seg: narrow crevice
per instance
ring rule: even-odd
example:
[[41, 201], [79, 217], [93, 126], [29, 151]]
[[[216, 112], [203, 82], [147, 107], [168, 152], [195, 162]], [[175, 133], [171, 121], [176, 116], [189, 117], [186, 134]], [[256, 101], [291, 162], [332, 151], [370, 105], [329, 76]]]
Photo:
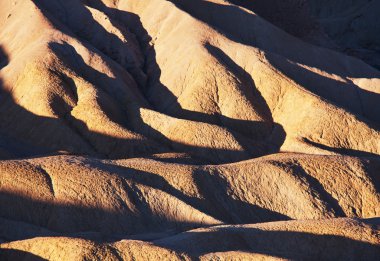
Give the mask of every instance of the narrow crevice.
[[41, 173], [43, 174], [46, 180], [47, 184], [49, 187], [50, 191], [55, 199], [56, 194], [55, 196], [55, 191], [53, 182], [52, 178], [46, 169], [41, 165], [40, 164], [37, 168], [40, 172]]
[[110, 251], [118, 261], [122, 261], [124, 260], [117, 249], [114, 247], [110, 245], [107, 246]]
[[334, 216], [344, 217], [348, 216], [346, 214], [340, 205], [337, 199], [334, 198], [325, 188], [320, 182], [319, 180], [309, 174], [301, 165], [297, 164], [297, 165], [292, 166], [293, 172], [293, 174], [301, 180], [304, 178], [308, 185], [310, 189], [310, 193], [313, 197], [315, 199], [319, 199], [324, 203], [323, 205], [328, 208], [329, 212], [330, 210]]

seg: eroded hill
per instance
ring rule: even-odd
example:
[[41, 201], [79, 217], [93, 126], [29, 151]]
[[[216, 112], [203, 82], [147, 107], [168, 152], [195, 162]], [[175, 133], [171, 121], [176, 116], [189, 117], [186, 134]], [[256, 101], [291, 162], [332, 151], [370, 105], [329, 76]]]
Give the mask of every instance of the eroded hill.
[[254, 259], [338, 259], [375, 260], [380, 254], [379, 220], [380, 210], [380, 75], [377, 58], [379, 25], [373, 17], [379, 1], [310, 1], [128, 0], [119, 1], [83, 0], [29, 0], [9, 1], [1, 0], [0, 5], [0, 226], [1, 258], [8, 260], [37, 259], [60, 260], [199, 259], [205, 260]]

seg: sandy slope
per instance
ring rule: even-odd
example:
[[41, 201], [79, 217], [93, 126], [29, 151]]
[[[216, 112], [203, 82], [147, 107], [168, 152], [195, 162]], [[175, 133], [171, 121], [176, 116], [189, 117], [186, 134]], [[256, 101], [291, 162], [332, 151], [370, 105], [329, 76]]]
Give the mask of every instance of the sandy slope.
[[377, 24], [372, 25], [376, 1], [351, 1], [351, 10], [340, 1], [273, 1], [259, 1], [250, 5], [240, 1], [204, 0], [127, 0], [123, 1], [77, 0], [34, 0], [4, 1], [0, 3], [0, 228], [1, 258], [18, 259], [86, 260], [181, 259], [227, 260], [232, 259], [339, 259], [374, 260], [380, 255], [379, 229], [376, 217], [380, 217], [380, 71], [366, 63], [377, 66], [376, 55], [371, 61], [366, 55], [378, 49]]

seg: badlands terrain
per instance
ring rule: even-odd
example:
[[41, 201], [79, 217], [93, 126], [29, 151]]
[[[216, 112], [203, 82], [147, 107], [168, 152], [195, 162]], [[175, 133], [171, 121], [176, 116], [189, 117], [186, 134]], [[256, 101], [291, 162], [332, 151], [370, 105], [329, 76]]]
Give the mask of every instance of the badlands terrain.
[[0, 0], [0, 260], [380, 260], [380, 1], [375, 0], [23, 0]]

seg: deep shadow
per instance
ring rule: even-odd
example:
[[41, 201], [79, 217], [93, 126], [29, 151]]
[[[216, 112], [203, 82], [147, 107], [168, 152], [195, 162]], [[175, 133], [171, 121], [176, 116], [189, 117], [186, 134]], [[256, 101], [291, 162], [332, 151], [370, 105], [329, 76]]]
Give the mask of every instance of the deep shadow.
[[176, 236], [154, 241], [155, 245], [168, 248], [180, 252], [185, 253], [197, 260], [199, 256], [211, 253], [237, 251], [245, 253], [254, 253], [293, 260], [372, 260], [378, 260], [380, 253], [380, 249], [379, 245], [357, 240], [342, 236], [336, 235], [323, 235], [304, 232], [263, 230], [254, 228], [240, 228], [220, 228], [213, 232], [195, 231], [186, 232]]
[[253, 1], [241, 0], [227, 0], [236, 5], [241, 6], [250, 10], [254, 12], [261, 17], [280, 28], [289, 33], [297, 37], [305, 37], [317, 28], [314, 20], [310, 14], [310, 7], [308, 1], [287, 0], [283, 1], [271, 0], [257, 0]]
[[20, 260], [35, 261], [48, 261], [48, 260], [41, 257], [33, 254], [29, 252], [24, 251], [15, 249], [9, 249], [1, 248], [0, 251], [0, 260], [5, 261], [16, 261]]
[[373, 153], [357, 150], [350, 149], [344, 148], [338, 148], [330, 147], [326, 145], [321, 144], [313, 141], [309, 139], [304, 138], [303, 141], [306, 143], [321, 149], [324, 150], [336, 153], [343, 155], [353, 156], [356, 157], [371, 158], [375, 158], [379, 159], [380, 157], [379, 155]]
[[380, 218], [378, 217], [374, 218], [370, 218], [364, 219], [362, 221], [367, 224], [371, 225], [374, 229], [376, 229], [380, 227]]
[[3, 49], [3, 48], [0, 44], [0, 70], [6, 66], [8, 65], [9, 61], [8, 57]]

